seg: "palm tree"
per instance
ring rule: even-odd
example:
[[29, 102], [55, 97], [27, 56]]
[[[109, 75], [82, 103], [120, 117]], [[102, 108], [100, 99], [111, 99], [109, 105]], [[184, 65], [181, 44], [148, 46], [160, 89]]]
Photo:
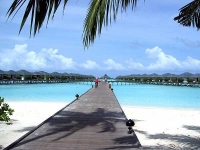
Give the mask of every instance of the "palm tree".
[[[131, 6], [133, 10], [136, 6], [138, 0], [91, 0], [89, 4], [89, 8], [88, 8], [86, 17], [84, 22], [83, 31], [83, 42], [84, 48], [88, 48], [92, 43], [93, 45], [96, 35], [101, 35], [102, 26], [108, 26], [114, 20], [115, 22], [119, 10], [122, 13], [126, 11], [127, 7]], [[54, 14], [56, 13], [58, 7], [60, 6], [61, 0], [30, 0], [27, 4], [25, 12], [20, 26], [19, 33], [20, 33], [30, 13], [31, 17], [30, 32], [31, 37], [33, 30], [33, 36], [35, 36], [42, 26], [43, 23], [46, 17], [47, 19], [47, 25], [50, 18], [54, 18]], [[178, 16], [173, 19], [184, 26], [193, 26], [199, 29], [200, 27], [200, 19], [199, 15], [200, 5], [200, 0], [195, 0], [180, 9], [180, 12]], [[14, 0], [7, 13], [8, 19], [13, 13], [15, 17], [15, 15], [24, 4], [25, 4], [26, 0]], [[68, 0], [64, 0], [63, 7], [63, 12], [68, 1]]]
[[197, 28], [199, 31], [200, 27], [200, 0], [193, 0], [192, 2], [186, 5], [180, 9], [179, 10], [180, 12], [178, 16], [174, 18], [175, 21], [179, 21], [177, 22], [181, 24], [184, 26], [188, 26], [188, 27], [192, 26]]

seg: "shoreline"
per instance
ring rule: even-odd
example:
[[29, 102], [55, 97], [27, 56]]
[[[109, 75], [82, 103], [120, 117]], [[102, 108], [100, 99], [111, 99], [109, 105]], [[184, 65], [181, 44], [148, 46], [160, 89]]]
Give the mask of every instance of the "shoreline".
[[[132, 106], [121, 105], [124, 112], [128, 119], [134, 119], [135, 125], [133, 128], [141, 144], [145, 148], [172, 148], [176, 149], [187, 148], [195, 148], [200, 147], [200, 124], [199, 126], [200, 118], [200, 110], [196, 109], [188, 109], [168, 108]], [[4, 141], [0, 140], [0, 149], [7, 146], [35, 127], [67, 105], [69, 103], [61, 102], [49, 102], [29, 101], [31, 102], [23, 101], [18, 102], [10, 101], [6, 101], [15, 112], [11, 117], [11, 125], [7, 125], [6, 123], [0, 122], [0, 137], [4, 137]]]

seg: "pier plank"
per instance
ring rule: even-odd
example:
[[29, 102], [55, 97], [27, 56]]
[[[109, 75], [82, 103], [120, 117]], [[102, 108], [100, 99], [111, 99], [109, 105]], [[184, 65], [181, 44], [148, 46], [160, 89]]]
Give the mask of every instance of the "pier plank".
[[109, 88], [108, 83], [102, 81], [97, 88], [93, 88], [88, 91], [77, 100], [48, 120], [41, 126], [27, 136], [22, 140], [8, 148], [10, 149], [23, 150], [31, 150], [35, 149], [46, 150], [80, 150], [113, 149], [136, 149], [142, 147], [135, 133], [131, 134], [127, 134], [128, 129], [125, 124], [126, 122], [126, 117], [119, 104], [113, 92]]

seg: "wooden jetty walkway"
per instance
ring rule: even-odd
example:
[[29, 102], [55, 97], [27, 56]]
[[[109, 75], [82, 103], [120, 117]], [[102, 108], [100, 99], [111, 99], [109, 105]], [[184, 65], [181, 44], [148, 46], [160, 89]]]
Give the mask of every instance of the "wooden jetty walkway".
[[19, 84], [44, 84], [59, 83], [70, 83], [85, 84], [91, 84], [95, 81], [93, 80], [0, 80], [0, 85], [4, 85]]
[[200, 84], [196, 83], [186, 83], [170, 82], [153, 82], [155, 81], [151, 82], [136, 81], [126, 80], [128, 81], [122, 80], [123, 81], [117, 80], [113, 81], [108, 81], [109, 84], [114, 85], [132, 85], [143, 84], [158, 85], [174, 86], [180, 86], [195, 87], [200, 88]]
[[93, 88], [91, 89], [76, 100], [46, 121], [39, 126], [33, 131], [28, 134], [22, 139], [20, 139], [9, 146], [5, 149], [36, 150], [85, 150], [108, 149], [137, 149], [141, 147], [141, 145], [137, 137], [133, 131], [132, 135], [127, 133], [128, 129], [126, 126], [126, 121], [127, 119], [118, 102], [113, 92], [109, 88], [108, 83], [102, 81], [97, 88]]

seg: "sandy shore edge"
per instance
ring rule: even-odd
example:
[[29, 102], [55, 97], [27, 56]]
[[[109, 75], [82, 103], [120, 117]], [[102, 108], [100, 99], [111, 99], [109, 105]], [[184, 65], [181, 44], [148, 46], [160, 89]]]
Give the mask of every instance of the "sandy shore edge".
[[[135, 125], [133, 128], [137, 136], [143, 147], [152, 148], [159, 148], [157, 147], [178, 149], [183, 148], [200, 148], [200, 110], [167, 108], [142, 107], [126, 106], [121, 106], [128, 119], [132, 119], [135, 121]], [[15, 111], [14, 115], [11, 118], [11, 125], [7, 125], [5, 122], [0, 122], [0, 137], [5, 137], [0, 140], [0, 149], [4, 148], [38, 125], [45, 120], [68, 104], [63, 102], [7, 102]]]

